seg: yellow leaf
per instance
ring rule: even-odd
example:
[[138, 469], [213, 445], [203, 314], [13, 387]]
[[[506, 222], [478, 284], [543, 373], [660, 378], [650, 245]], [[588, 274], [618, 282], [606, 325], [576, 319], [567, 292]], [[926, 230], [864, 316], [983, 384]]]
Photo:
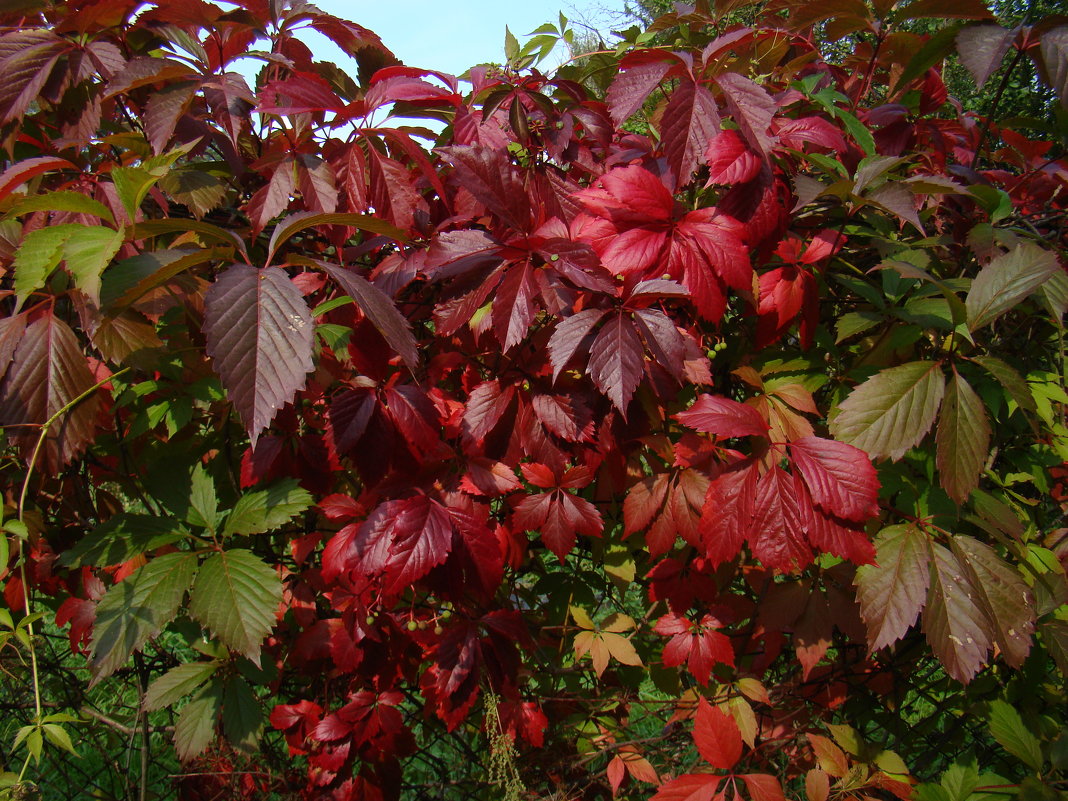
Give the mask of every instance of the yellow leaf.
[[588, 631], [584, 631], [575, 636], [574, 648], [576, 659], [580, 659], [584, 655], [589, 652], [596, 638], [595, 633]]
[[632, 618], [624, 614], [614, 613], [605, 619], [601, 627], [603, 631], [617, 633], [632, 630], [635, 626], [635, 622]]
[[754, 748], [756, 737], [758, 733], [758, 724], [752, 708], [748, 702], [743, 698], [736, 696], [730, 699], [728, 703], [728, 709], [737, 724], [743, 739], [750, 748]]
[[601, 636], [609, 653], [618, 661], [626, 665], [641, 666], [644, 664], [630, 641], [624, 637], [618, 634], [605, 632]]
[[577, 625], [584, 629], [593, 631], [596, 628], [588, 613], [580, 607], [570, 606], [569, 609], [571, 616]]

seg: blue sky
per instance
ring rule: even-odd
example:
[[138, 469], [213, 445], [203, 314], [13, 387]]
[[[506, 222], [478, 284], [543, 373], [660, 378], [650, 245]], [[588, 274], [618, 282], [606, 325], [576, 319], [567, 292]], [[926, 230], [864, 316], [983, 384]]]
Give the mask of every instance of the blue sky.
[[[602, 3], [589, 0], [530, 0], [521, 4], [500, 0], [405, 0], [365, 2], [338, 0], [317, 0], [315, 5], [325, 12], [347, 19], [374, 31], [395, 54], [408, 65], [459, 74], [472, 65], [488, 61], [499, 62], [504, 60], [505, 25], [523, 42], [525, 35], [546, 22], [557, 23], [560, 11], [570, 18], [589, 13]], [[316, 40], [314, 47], [320, 57], [344, 65], [344, 56], [328, 42], [322, 45]], [[558, 52], [551, 57], [558, 63], [565, 57]]]

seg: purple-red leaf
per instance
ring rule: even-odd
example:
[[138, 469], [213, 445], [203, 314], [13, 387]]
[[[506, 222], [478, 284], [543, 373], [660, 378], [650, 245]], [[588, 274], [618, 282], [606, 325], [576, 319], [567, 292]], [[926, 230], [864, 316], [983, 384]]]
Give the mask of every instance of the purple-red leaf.
[[857, 569], [855, 581], [861, 616], [866, 624], [869, 649], [873, 651], [891, 644], [902, 638], [915, 621], [925, 603], [929, 582], [929, 558], [926, 535], [913, 525], [895, 525], [885, 529], [875, 538], [876, 564], [862, 566]]
[[770, 151], [774, 141], [768, 130], [777, 107], [776, 103], [764, 88], [738, 73], [729, 72], [716, 76], [715, 80], [723, 92], [729, 110], [741, 133], [749, 144], [757, 153], [767, 156]]
[[446, 509], [435, 501], [425, 496], [416, 496], [408, 499], [388, 501], [377, 506], [360, 527], [353, 541], [358, 569], [365, 575], [382, 578], [384, 592], [398, 594], [423, 577], [433, 568], [446, 560], [452, 547], [455, 526]]
[[644, 360], [642, 347], [632, 320], [626, 315], [618, 314], [612, 316], [599, 332], [590, 349], [589, 374], [595, 384], [625, 416], [633, 393], [642, 377]]
[[[9, 441], [17, 444], [26, 459], [30, 459], [41, 433], [41, 425], [89, 389], [96, 383], [73, 331], [61, 320], [48, 313], [27, 326], [14, 352], [12, 362], [0, 387], [0, 426], [10, 426], [5, 433]], [[99, 400], [94, 392], [54, 421], [48, 431], [37, 469], [54, 474], [81, 452], [93, 437]]]
[[675, 177], [676, 185], [680, 186], [688, 183], [694, 170], [704, 155], [709, 141], [720, 129], [720, 118], [715, 101], [708, 89], [692, 81], [684, 81], [672, 94], [664, 113], [662, 123], [662, 141], [668, 164]]
[[260, 434], [273, 420], [278, 410], [304, 386], [306, 374], [312, 370], [313, 325], [310, 312], [300, 292], [279, 267], [258, 269], [248, 265], [233, 265], [221, 274], [206, 294], [204, 331], [207, 341], [206, 350], [254, 445]]
[[931, 543], [931, 583], [926, 606], [923, 612], [923, 628], [931, 648], [950, 676], [965, 684], [973, 678], [985, 662], [992, 643], [991, 625], [978, 601], [979, 588], [974, 585], [969, 573], [952, 552], [942, 546]]
[[417, 344], [409, 323], [386, 294], [355, 272], [334, 265], [322, 264], [323, 268], [338, 284], [346, 294], [350, 295], [386, 341], [401, 357], [411, 370], [415, 371], [419, 360]]

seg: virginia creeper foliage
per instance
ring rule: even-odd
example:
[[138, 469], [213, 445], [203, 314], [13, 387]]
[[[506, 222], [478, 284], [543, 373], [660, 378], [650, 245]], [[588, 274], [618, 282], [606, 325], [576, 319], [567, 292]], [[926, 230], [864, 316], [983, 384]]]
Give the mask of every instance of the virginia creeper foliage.
[[[505, 65], [473, 67], [463, 79], [399, 61], [373, 32], [298, 1], [79, 2], [0, 11], [0, 299], [0, 421], [5, 431], [3, 587], [12, 627], [34, 609], [65, 630], [97, 693], [135, 660], [150, 667], [139, 715], [172, 714], [177, 757], [197, 776], [246, 757], [286, 766], [227, 790], [236, 798], [282, 791], [310, 799], [395, 799], [410, 791], [412, 757], [443, 732], [494, 758], [512, 797], [702, 799], [909, 798], [927, 756], [907, 739], [865, 740], [892, 711], [901, 676], [934, 659], [954, 692], [983, 675], [994, 741], [1041, 773], [1047, 755], [1000, 693], [1019, 671], [1062, 676], [1068, 661], [1068, 544], [1058, 521], [1065, 501], [1064, 344], [1068, 19], [1054, 17], [1005, 28], [979, 0], [699, 2], [547, 75], [536, 64], [566, 29], [549, 26], [523, 47], [511, 39]], [[1030, 58], [1059, 105], [1048, 121], [999, 121], [960, 110], [942, 80], [948, 58], [980, 84]], [[18, 736], [30, 755], [77, 732], [75, 719], [45, 719], [40, 706]], [[316, 59], [302, 31], [330, 38], [356, 61], [353, 73]], [[1029, 704], [1056, 717], [1057, 698], [1036, 694]], [[208, 793], [208, 779], [189, 780], [182, 793]]]

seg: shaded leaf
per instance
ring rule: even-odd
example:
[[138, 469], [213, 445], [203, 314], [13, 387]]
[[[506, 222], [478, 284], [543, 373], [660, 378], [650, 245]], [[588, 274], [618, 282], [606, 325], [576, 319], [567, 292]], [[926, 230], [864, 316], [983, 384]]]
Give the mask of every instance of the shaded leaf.
[[240, 497], [227, 518], [221, 535], [252, 535], [270, 531], [280, 527], [310, 507], [315, 500], [307, 490], [300, 488], [296, 479], [285, 479], [266, 489], [244, 494]]
[[197, 560], [193, 553], [169, 553], [152, 560], [109, 589], [97, 605], [91, 648], [90, 662], [91, 684], [95, 684], [121, 667], [135, 650], [140, 650], [147, 641], [158, 634], [175, 616], [196, 571]]
[[1023, 242], [1010, 252], [999, 256], [983, 267], [973, 281], [965, 301], [968, 314], [968, 326], [973, 331], [987, 325], [1012, 308], [1042, 285], [1061, 269], [1053, 252], [1028, 242]]
[[709, 141], [720, 130], [720, 119], [715, 101], [708, 89], [695, 81], [685, 80], [672, 92], [662, 119], [662, 140], [667, 162], [680, 186], [689, 182], [694, 170], [703, 157]]
[[323, 264], [323, 268], [357, 304], [387, 342], [401, 357], [411, 370], [416, 370], [419, 361], [417, 345], [409, 320], [397, 309], [391, 298], [378, 288], [356, 273], [333, 265]]
[[643, 350], [632, 320], [622, 314], [612, 316], [600, 330], [590, 348], [589, 374], [595, 384], [612, 402], [625, 417], [633, 393], [642, 377], [644, 363]]
[[985, 409], [981, 400], [964, 378], [954, 368], [943, 400], [936, 436], [937, 447], [936, 461], [941, 485], [956, 503], [963, 504], [978, 485], [978, 481], [989, 454], [990, 428]]
[[[0, 387], [0, 426], [18, 426], [7, 431], [8, 441], [18, 445], [26, 459], [30, 458], [40, 436], [40, 426], [92, 388], [96, 382], [86, 362], [74, 332], [61, 320], [49, 313], [27, 326], [13, 356], [13, 360]], [[39, 467], [53, 474], [79, 454], [91, 440], [95, 431], [99, 398], [94, 392], [57, 417], [45, 438]]]
[[121, 512], [115, 515], [77, 541], [73, 547], [60, 555], [59, 563], [69, 567], [92, 566], [108, 566], [121, 564], [141, 554], [180, 540], [188, 534], [178, 521], [167, 518]]
[[274, 624], [276, 611], [282, 597], [282, 587], [277, 573], [249, 550], [233, 549], [216, 553], [202, 564], [192, 589], [189, 607], [189, 614], [216, 635], [230, 648], [244, 655], [258, 664], [262, 641]]
[[902, 524], [885, 528], [875, 537], [876, 564], [858, 566], [855, 579], [860, 613], [866, 625], [869, 650], [874, 651], [892, 644], [903, 637], [916, 620], [925, 603], [930, 580], [929, 559], [926, 535], [912, 524]]
[[967, 569], [972, 586], [977, 589], [977, 599], [992, 624], [993, 637], [1007, 663], [1016, 668], [1020, 668], [1030, 651], [1035, 624], [1035, 597], [1019, 572], [1003, 560], [987, 545], [971, 537], [957, 535], [951, 541], [951, 546], [961, 565]]
[[1038, 771], [1042, 769], [1043, 757], [1039, 739], [1031, 732], [1031, 727], [1025, 724], [1019, 712], [1008, 703], [999, 699], [991, 702], [988, 719], [990, 731], [995, 740], [1010, 753], [1017, 757], [1034, 770]]
[[222, 706], [222, 718], [223, 732], [228, 741], [239, 750], [248, 752], [254, 750], [258, 743], [264, 720], [263, 712], [259, 701], [245, 679], [233, 674], [226, 682], [223, 693]]
[[156, 711], [173, 705], [182, 698], [191, 693], [207, 681], [219, 669], [219, 663], [213, 662], [196, 662], [177, 666], [155, 680], [150, 684], [145, 694], [143, 705], [146, 711]]
[[926, 606], [923, 612], [923, 628], [931, 648], [950, 676], [964, 683], [972, 679], [982, 666], [991, 647], [990, 626], [981, 607], [977, 602], [977, 591], [964, 567], [950, 551], [939, 545], [931, 543], [931, 582]]
[[988, 79], [1000, 67], [1005, 55], [1015, 38], [1017, 31], [1007, 29], [995, 23], [990, 23], [964, 27], [957, 33], [956, 40], [957, 53], [963, 66], [968, 70], [976, 84], [977, 88], [981, 89]]
[[180, 759], [184, 761], [190, 760], [202, 753], [215, 737], [217, 719], [222, 705], [224, 683], [219, 679], [215, 679], [210, 685], [195, 696], [182, 710], [176, 722], [174, 732], [175, 747]]

